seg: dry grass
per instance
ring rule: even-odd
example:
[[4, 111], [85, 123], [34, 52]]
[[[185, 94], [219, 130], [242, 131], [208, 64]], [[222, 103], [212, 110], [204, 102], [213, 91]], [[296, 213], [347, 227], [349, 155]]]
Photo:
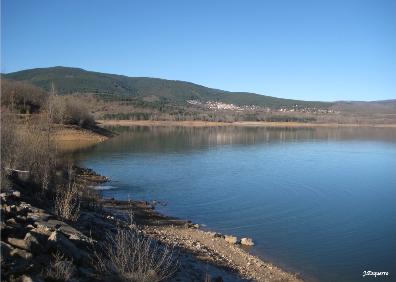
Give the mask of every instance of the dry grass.
[[79, 217], [80, 213], [80, 204], [79, 187], [74, 181], [71, 185], [63, 186], [59, 186], [56, 192], [55, 203], [55, 213], [61, 218], [65, 220], [72, 221], [77, 221]]
[[71, 281], [69, 280], [73, 277], [75, 270], [75, 268], [72, 260], [67, 260], [61, 253], [57, 252], [57, 253], [53, 254], [53, 259], [50, 263], [50, 264], [44, 273], [44, 277], [46, 278], [46, 281]]
[[55, 213], [61, 218], [65, 220], [73, 221], [77, 221], [79, 217], [80, 213], [80, 188], [78, 184], [74, 181], [73, 175], [72, 164], [69, 167], [69, 180], [67, 185], [58, 186], [56, 193], [55, 202]]
[[149, 282], [162, 281], [172, 276], [177, 269], [178, 263], [173, 253], [173, 249], [166, 246], [161, 246], [155, 242], [138, 234], [135, 230], [118, 228], [115, 235], [109, 234], [101, 252], [95, 252], [96, 256], [98, 270], [103, 273], [115, 275], [122, 281]]

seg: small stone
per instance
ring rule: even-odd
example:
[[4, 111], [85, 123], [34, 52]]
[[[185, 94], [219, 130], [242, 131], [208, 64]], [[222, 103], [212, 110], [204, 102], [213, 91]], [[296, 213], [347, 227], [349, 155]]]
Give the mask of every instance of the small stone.
[[21, 197], [21, 193], [18, 191], [14, 191], [12, 194], [12, 196], [17, 197], [15, 198], [20, 198]]
[[236, 244], [237, 242], [237, 237], [229, 235], [225, 235], [225, 241], [231, 244]]
[[249, 246], [253, 246], [254, 244], [253, 240], [250, 238], [242, 238], [241, 240], [241, 244], [244, 245]]

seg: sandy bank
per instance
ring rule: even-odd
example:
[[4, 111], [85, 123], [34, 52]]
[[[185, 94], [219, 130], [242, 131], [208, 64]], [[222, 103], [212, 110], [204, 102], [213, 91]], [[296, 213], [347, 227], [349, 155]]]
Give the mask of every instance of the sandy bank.
[[103, 135], [92, 131], [75, 126], [64, 126], [59, 125], [54, 128], [53, 138], [59, 150], [64, 151], [72, 151], [78, 149], [85, 148], [101, 142], [108, 139], [109, 137]]
[[98, 120], [97, 122], [103, 126], [175, 126], [198, 127], [225, 126], [260, 127], [291, 127], [295, 128], [299, 127], [303, 128], [304, 127], [367, 127], [390, 128], [396, 128], [396, 124], [349, 124], [327, 123], [310, 123], [288, 122], [251, 122], [245, 121], [228, 123], [220, 122], [192, 121], [156, 121], [146, 120], [142, 121], [126, 120]]

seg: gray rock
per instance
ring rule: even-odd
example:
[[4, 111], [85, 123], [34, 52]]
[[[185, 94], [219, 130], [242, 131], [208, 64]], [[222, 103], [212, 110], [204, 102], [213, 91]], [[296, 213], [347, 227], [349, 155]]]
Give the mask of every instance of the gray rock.
[[33, 221], [47, 221], [54, 216], [49, 214], [45, 212], [40, 212], [34, 211], [32, 212], [28, 212], [27, 215], [27, 219], [29, 219]]
[[241, 244], [244, 245], [249, 246], [253, 246], [254, 244], [253, 240], [250, 238], [242, 238], [241, 240]]
[[13, 247], [5, 242], [3, 241], [1, 241], [1, 255], [2, 259], [6, 259], [10, 257], [10, 254], [13, 249]]
[[211, 232], [210, 235], [215, 238], [224, 238], [225, 236], [220, 233], [215, 232]]
[[28, 248], [29, 248], [28, 250], [33, 253], [36, 254], [43, 252], [44, 248], [41, 244], [39, 240], [35, 235], [31, 233], [27, 233], [24, 239], [27, 243]]
[[5, 212], [9, 214], [13, 214], [17, 212], [17, 209], [15, 205], [8, 205], [4, 204], [3, 207]]
[[22, 275], [20, 279], [21, 282], [44, 282], [44, 280], [39, 277], [35, 276]]
[[13, 193], [12, 191], [12, 196], [16, 198], [20, 198], [21, 197], [21, 193], [18, 191], [14, 191]]
[[7, 220], [6, 223], [10, 225], [14, 225], [14, 226], [18, 225], [18, 224], [14, 218], [11, 218]]
[[33, 255], [31, 253], [24, 250], [18, 248], [14, 248], [10, 253], [10, 254], [12, 257], [16, 257], [23, 258], [23, 259], [28, 260], [32, 259]]
[[23, 249], [25, 250], [29, 250], [29, 249], [28, 245], [26, 241], [22, 239], [20, 239], [9, 237], [7, 240], [8, 243], [13, 246], [17, 248]]
[[30, 233], [27, 233], [24, 239], [20, 239], [9, 237], [7, 241], [11, 245], [17, 248], [25, 250], [35, 254], [39, 253], [43, 251], [43, 248], [36, 237]]
[[35, 229], [34, 225], [32, 230], [31, 228], [31, 232], [33, 232], [37, 234], [46, 235], [44, 236], [48, 237], [50, 236], [52, 232], [50, 228], [40, 225], [38, 225]]
[[6, 224], [2, 221], [0, 223], [0, 228], [2, 232], [6, 227]]
[[61, 233], [62, 232], [57, 231], [52, 232], [52, 233], [48, 239], [48, 244], [49, 242], [50, 247], [58, 249], [62, 252], [70, 257], [72, 257], [77, 260], [79, 260], [82, 256], [82, 254], [78, 248], [68, 239]]
[[75, 240], [79, 240], [87, 242], [89, 241], [89, 238], [76, 229], [69, 225], [63, 222], [58, 220], [51, 219], [43, 223], [42, 221], [36, 223], [37, 228], [44, 228], [53, 231], [57, 230], [62, 232], [64, 234], [71, 239]]
[[21, 201], [19, 205], [19, 207], [24, 208], [22, 209], [26, 209], [30, 211], [31, 211], [31, 207], [32, 207], [31, 205], [25, 202]]
[[27, 217], [25, 216], [17, 215], [16, 217], [16, 221], [20, 223], [25, 223], [27, 221]]
[[21, 275], [20, 281], [23, 282], [34, 282], [34, 281], [30, 276], [24, 275], [22, 277]]
[[236, 244], [237, 242], [237, 237], [230, 235], [225, 235], [224, 240], [225, 238], [225, 241], [231, 244]]

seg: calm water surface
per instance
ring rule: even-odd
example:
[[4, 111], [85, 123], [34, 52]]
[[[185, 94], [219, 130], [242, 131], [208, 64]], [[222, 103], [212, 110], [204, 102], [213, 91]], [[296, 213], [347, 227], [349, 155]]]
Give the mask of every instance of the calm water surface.
[[302, 273], [307, 279], [325, 281], [366, 281], [371, 279], [361, 277], [364, 270], [391, 272], [388, 281], [396, 278], [396, 131], [392, 129], [313, 129], [237, 128], [201, 128], [133, 127], [122, 129], [120, 135], [94, 147], [78, 153], [77, 157], [83, 164], [113, 179], [103, 187], [103, 195], [123, 199], [128, 198], [165, 201], [168, 205], [158, 208], [167, 214], [190, 219], [222, 233], [252, 237], [257, 244], [251, 251], [290, 270]]

